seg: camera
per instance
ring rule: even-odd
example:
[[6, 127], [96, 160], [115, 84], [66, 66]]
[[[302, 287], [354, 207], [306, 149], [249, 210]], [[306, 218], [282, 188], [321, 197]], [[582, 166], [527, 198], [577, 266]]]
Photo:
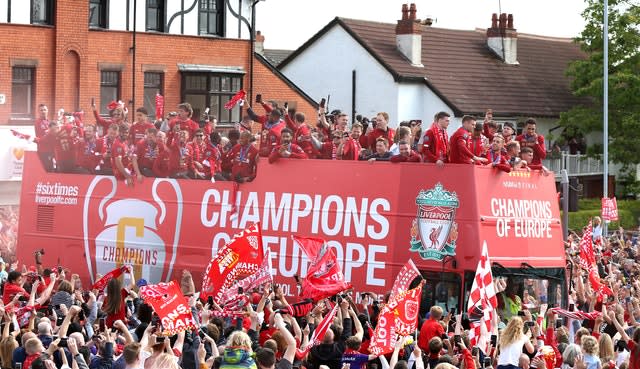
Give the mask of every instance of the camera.
[[42, 249], [34, 251], [34, 255], [45, 255], [45, 251], [43, 247]]

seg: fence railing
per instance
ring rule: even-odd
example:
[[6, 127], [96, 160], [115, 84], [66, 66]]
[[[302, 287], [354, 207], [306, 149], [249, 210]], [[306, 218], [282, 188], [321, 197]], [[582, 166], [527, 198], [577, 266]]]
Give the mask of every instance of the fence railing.
[[543, 165], [554, 172], [556, 176], [560, 176], [560, 170], [566, 169], [569, 176], [599, 175], [603, 174], [603, 164], [601, 159], [593, 158], [583, 154], [570, 154], [566, 152], [561, 152], [559, 156], [551, 157], [549, 154], [543, 161]]

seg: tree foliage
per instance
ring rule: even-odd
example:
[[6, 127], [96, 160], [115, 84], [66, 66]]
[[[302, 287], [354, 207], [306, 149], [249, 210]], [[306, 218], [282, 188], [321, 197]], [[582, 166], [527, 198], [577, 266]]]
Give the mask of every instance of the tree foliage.
[[[640, 77], [640, 3], [636, 0], [609, 0], [609, 60], [608, 64], [609, 88], [609, 158], [611, 162], [628, 165], [640, 162]], [[577, 39], [586, 55], [586, 59], [573, 62], [569, 67], [567, 73], [573, 79], [571, 87], [575, 95], [587, 98], [590, 103], [575, 107], [569, 111], [561, 114], [560, 124], [565, 127], [565, 134], [570, 137], [603, 131], [603, 32], [604, 0], [586, 0], [587, 7], [582, 14], [586, 21], [585, 28]], [[592, 145], [589, 152], [596, 155], [602, 153], [602, 146]]]

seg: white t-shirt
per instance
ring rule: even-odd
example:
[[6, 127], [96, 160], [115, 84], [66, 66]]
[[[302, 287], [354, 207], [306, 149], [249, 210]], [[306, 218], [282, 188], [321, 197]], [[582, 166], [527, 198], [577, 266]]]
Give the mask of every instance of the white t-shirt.
[[522, 335], [520, 339], [505, 347], [500, 347], [500, 353], [498, 359], [498, 365], [510, 365], [519, 366], [519, 358], [523, 351], [523, 347], [525, 342], [529, 340], [528, 336]]

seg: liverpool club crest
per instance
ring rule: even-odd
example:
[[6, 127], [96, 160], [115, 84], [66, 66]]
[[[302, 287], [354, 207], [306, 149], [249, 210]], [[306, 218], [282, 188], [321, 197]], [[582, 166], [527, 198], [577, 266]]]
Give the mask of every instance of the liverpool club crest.
[[454, 192], [445, 191], [441, 183], [437, 183], [434, 188], [427, 190], [421, 190], [416, 199], [417, 211], [417, 216], [413, 221], [411, 232], [411, 246], [410, 251], [418, 252], [421, 257], [426, 260], [435, 260], [440, 261], [446, 256], [454, 256], [458, 233], [455, 221], [456, 210], [459, 206], [458, 195]]

